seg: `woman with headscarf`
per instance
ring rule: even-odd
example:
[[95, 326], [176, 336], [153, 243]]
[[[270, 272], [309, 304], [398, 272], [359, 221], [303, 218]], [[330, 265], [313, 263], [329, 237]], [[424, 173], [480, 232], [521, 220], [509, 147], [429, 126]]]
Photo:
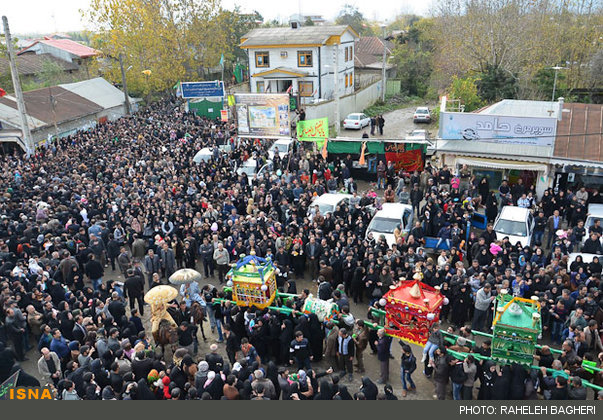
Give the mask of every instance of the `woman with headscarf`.
[[453, 297], [452, 307], [451, 312], [451, 322], [458, 328], [464, 325], [468, 318], [468, 312], [471, 306], [472, 302], [470, 293], [469, 288], [466, 284], [461, 284], [457, 293]]
[[280, 350], [280, 354], [277, 360], [278, 364], [288, 364], [289, 360], [289, 349], [291, 341], [293, 341], [294, 333], [293, 324], [290, 319], [285, 319], [282, 323], [280, 337], [279, 335]]
[[353, 399], [352, 395], [348, 392], [347, 386], [343, 385], [339, 385], [339, 389], [337, 393], [333, 398], [338, 397], [342, 400], [353, 400]]
[[207, 377], [209, 370], [209, 365], [207, 361], [200, 361], [198, 365], [198, 370], [195, 375], [195, 380], [194, 384], [197, 389], [201, 391], [202, 391], [205, 383], [207, 379]]
[[100, 387], [104, 389], [104, 387], [110, 384], [109, 373], [102, 367], [102, 363], [100, 359], [93, 359], [90, 366], [90, 371], [94, 374], [94, 378]]
[[493, 223], [496, 218], [498, 214], [498, 200], [497, 200], [495, 192], [490, 192], [487, 199], [485, 203], [486, 207], [486, 213], [487, 219], [489, 223]]
[[376, 385], [372, 382], [370, 378], [366, 377], [362, 377], [362, 385], [360, 389], [360, 392], [362, 392], [367, 400], [375, 400], [377, 399], [378, 389]]
[[331, 387], [328, 380], [326, 379], [322, 379], [319, 384], [318, 391], [318, 393], [314, 396], [314, 400], [332, 400], [333, 396], [332, 388]]
[[501, 371], [498, 375], [498, 378], [494, 381], [494, 385], [492, 389], [491, 398], [493, 400], [509, 400], [509, 389], [511, 382], [511, 375], [512, 375], [510, 366], [506, 365], [502, 367]]
[[156, 400], [155, 394], [151, 390], [146, 380], [143, 378], [144, 379], [140, 379], [137, 383], [137, 400]]
[[309, 314], [309, 333], [310, 331], [309, 339], [311, 347], [311, 352], [313, 356], [313, 361], [316, 362], [322, 360], [323, 350], [323, 344], [325, 336], [324, 331], [318, 318], [316, 314]]
[[490, 192], [490, 188], [488, 179], [484, 176], [479, 183], [478, 188], [478, 192], [481, 197], [481, 203], [484, 205]]
[[509, 400], [522, 400], [525, 395], [525, 381], [528, 376], [527, 372], [520, 364], [514, 363], [511, 367], [511, 377], [509, 391]]
[[249, 379], [246, 379], [243, 383], [242, 387], [239, 391], [240, 399], [243, 400], [250, 400], [252, 396], [252, 388], [251, 383]]
[[223, 394], [223, 382], [220, 374], [216, 374], [214, 371], [209, 371], [208, 374], [207, 379], [204, 385], [203, 392], [206, 392], [210, 394], [213, 400], [220, 400]]
[[493, 388], [495, 383], [498, 378], [498, 374], [496, 370], [496, 365], [492, 361], [488, 360], [483, 363], [482, 370], [483, 370], [482, 375], [480, 379], [480, 388], [478, 394], [478, 400], [491, 400]]
[[270, 380], [273, 384], [275, 389], [275, 400], [280, 400], [281, 390], [278, 379], [278, 369], [276, 365], [273, 361], [269, 361], [266, 370], [266, 378]]

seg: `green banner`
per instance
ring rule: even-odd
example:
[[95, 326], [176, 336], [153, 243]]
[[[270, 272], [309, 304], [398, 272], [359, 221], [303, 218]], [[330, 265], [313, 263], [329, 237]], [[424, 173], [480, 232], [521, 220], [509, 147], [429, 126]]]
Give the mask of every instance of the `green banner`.
[[20, 371], [17, 371], [3, 382], [0, 386], [0, 400], [8, 400], [9, 398], [9, 390], [12, 388], [16, 387], [17, 384]]
[[298, 140], [303, 141], [312, 141], [317, 142], [318, 140], [322, 140], [321, 143], [329, 136], [328, 123], [328, 118], [324, 118], [301, 121], [297, 122], [297, 136]]

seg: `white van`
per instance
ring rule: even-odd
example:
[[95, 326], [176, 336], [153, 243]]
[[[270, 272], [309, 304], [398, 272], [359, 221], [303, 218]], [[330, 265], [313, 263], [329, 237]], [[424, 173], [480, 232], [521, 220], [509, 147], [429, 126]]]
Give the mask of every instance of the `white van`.
[[308, 217], [314, 212], [314, 208], [318, 206], [321, 215], [334, 212], [338, 205], [344, 205], [349, 206], [351, 196], [350, 194], [330, 193], [325, 193], [313, 200], [309, 207], [308, 212]]
[[387, 243], [390, 248], [396, 243], [394, 232], [396, 228], [399, 228], [405, 237], [413, 226], [413, 211], [412, 206], [406, 204], [396, 203], [384, 203], [381, 210], [377, 211], [373, 217], [367, 228], [366, 237], [372, 232], [375, 239], [378, 240], [381, 235], [384, 235]]
[[[588, 207], [588, 212], [584, 227], [585, 227], [586, 233], [582, 240], [582, 245], [590, 237], [589, 230], [594, 225], [596, 220], [601, 220], [601, 224], [603, 224], [603, 204], [590, 204]], [[603, 236], [601, 236], [601, 240], [603, 244]]]
[[293, 148], [293, 139], [279, 139], [274, 142], [268, 151], [268, 155], [270, 159], [274, 159], [275, 153], [277, 153], [281, 159], [285, 157]]
[[521, 242], [522, 247], [531, 246], [534, 227], [534, 218], [530, 210], [525, 208], [514, 206], [505, 206], [498, 216], [494, 224], [494, 231], [496, 232], [497, 240], [501, 240], [505, 237], [508, 237], [511, 244], [515, 245], [517, 242]]

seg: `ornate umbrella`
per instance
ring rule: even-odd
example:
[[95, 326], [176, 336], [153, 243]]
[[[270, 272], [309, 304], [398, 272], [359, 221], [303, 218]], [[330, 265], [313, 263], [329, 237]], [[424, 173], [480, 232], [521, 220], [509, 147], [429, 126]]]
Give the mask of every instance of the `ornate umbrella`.
[[174, 299], [178, 296], [178, 291], [174, 288], [170, 286], [166, 285], [161, 285], [153, 288], [146, 293], [144, 297], [145, 302], [152, 304], [166, 303]]
[[202, 277], [200, 273], [192, 269], [185, 268], [177, 271], [169, 277], [169, 283], [176, 285], [186, 284], [194, 282], [198, 282]]

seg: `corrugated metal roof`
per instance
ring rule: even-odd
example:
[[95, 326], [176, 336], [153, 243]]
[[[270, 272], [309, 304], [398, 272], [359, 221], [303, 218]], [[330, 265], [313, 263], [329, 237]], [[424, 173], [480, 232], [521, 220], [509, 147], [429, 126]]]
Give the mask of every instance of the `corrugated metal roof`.
[[[44, 54], [26, 53], [16, 57], [17, 67], [20, 75], [26, 76], [35, 74], [41, 72], [43, 69], [43, 65], [45, 61], [50, 61], [56, 63], [65, 71], [74, 71], [78, 69], [78, 67], [75, 63], [71, 63], [57, 58], [49, 54]], [[0, 73], [10, 73], [10, 65], [8, 60], [5, 56], [0, 56]]]
[[330, 36], [338, 36], [344, 33], [349, 27], [345, 25], [324, 25], [320, 26], [315, 26], [301, 27], [294, 29], [289, 27], [271, 28], [256, 28], [246, 34], [242, 37], [243, 41], [239, 46], [244, 47], [272, 45], [318, 44], [323, 45]]
[[18, 55], [23, 53], [33, 46], [38, 43], [42, 43], [68, 52], [80, 58], [84, 58], [91, 57], [98, 55], [100, 52], [92, 48], [69, 39], [44, 39], [40, 40], [37, 40], [17, 53]]
[[[14, 102], [14, 106], [5, 104], [6, 103], [0, 103], [0, 120], [13, 127], [17, 128], [21, 128], [21, 119], [16, 105], [15, 98], [7, 95], [1, 99], [10, 100]], [[46, 125], [46, 122], [37, 119], [31, 116], [28, 116], [28, 124], [31, 130], [37, 129]]]
[[[91, 101], [61, 87], [57, 86], [25, 92], [23, 95], [28, 115], [43, 122], [47, 125], [54, 124], [55, 120], [57, 124], [67, 121], [69, 121], [101, 111], [104, 108]], [[16, 110], [18, 105], [14, 99], [5, 97], [0, 98], [0, 103]], [[5, 117], [0, 112], [0, 118]], [[54, 101], [54, 109], [51, 102]], [[19, 122], [18, 127], [22, 126]]]
[[549, 147], [526, 145], [517, 145], [513, 144], [459, 140], [437, 140], [434, 145], [434, 150], [439, 153], [443, 152], [489, 158], [505, 157], [528, 162], [547, 162], [551, 154], [551, 148]]
[[[375, 63], [382, 63], [383, 50], [384, 46], [383, 42], [379, 37], [373, 36], [371, 37], [360, 37], [356, 43], [354, 52], [355, 64], [356, 67], [365, 67]], [[389, 41], [386, 41], [386, 54], [391, 54], [394, 45]]]
[[[62, 88], [88, 100], [100, 106], [105, 109], [108, 109], [122, 105], [124, 102], [124, 93], [103, 78], [99, 77], [79, 82], [59, 85]], [[139, 101], [139, 99], [131, 98], [130, 96], [130, 104]]]
[[559, 102], [541, 101], [519, 100], [504, 99], [479, 111], [480, 114], [486, 114], [510, 116], [523, 117], [527, 116], [534, 117], [557, 117], [559, 110]]
[[557, 125], [557, 136], [555, 142], [554, 157], [561, 158], [567, 158], [577, 160], [603, 162], [603, 118], [603, 105], [597, 104], [565, 103], [562, 118]]

